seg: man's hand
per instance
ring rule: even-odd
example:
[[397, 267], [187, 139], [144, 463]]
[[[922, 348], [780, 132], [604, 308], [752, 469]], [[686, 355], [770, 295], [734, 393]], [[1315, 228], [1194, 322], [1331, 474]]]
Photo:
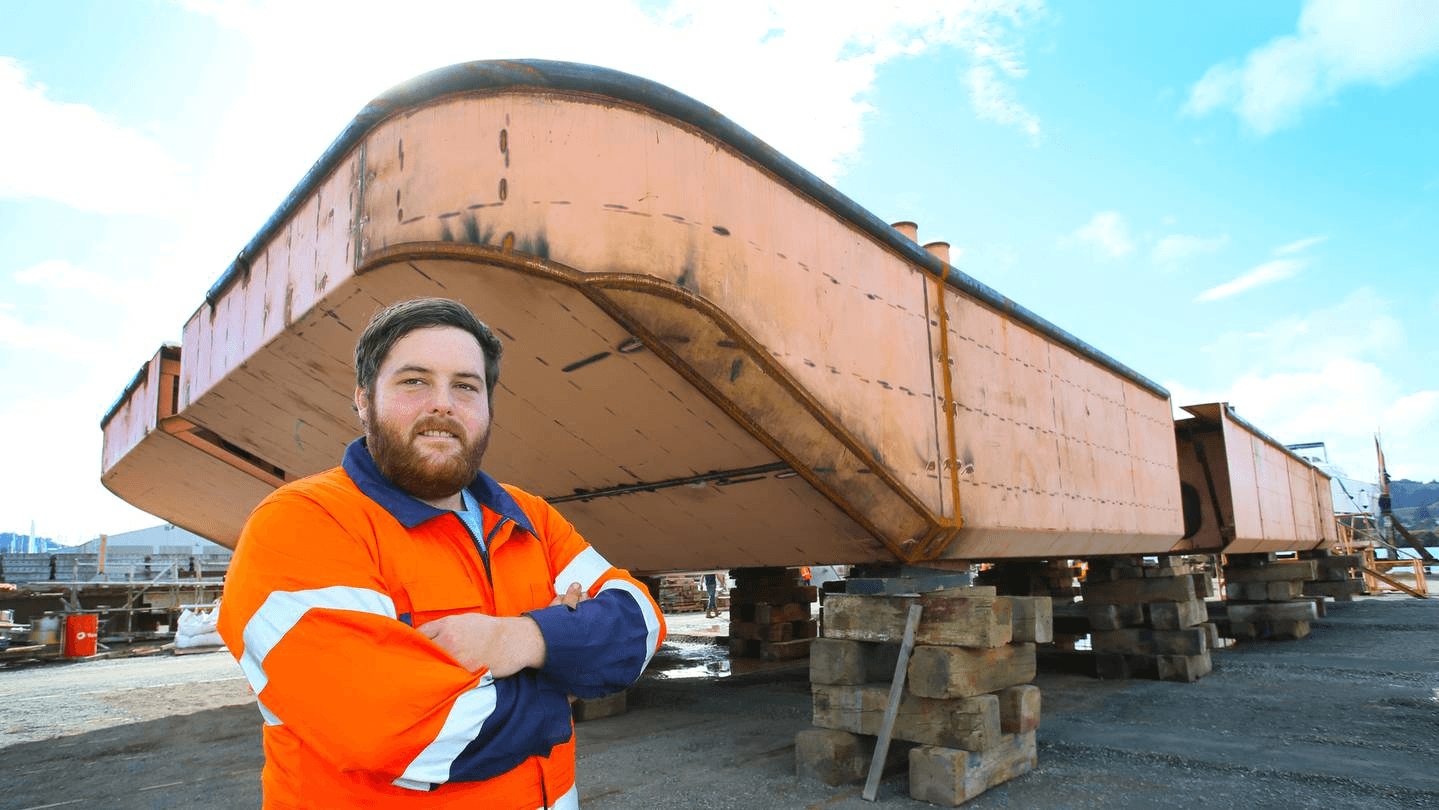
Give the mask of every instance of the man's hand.
[[565, 606], [573, 611], [579, 603], [586, 601], [590, 598], [578, 581], [570, 584], [566, 592], [555, 597], [549, 605], [551, 607], [561, 605]]
[[452, 656], [456, 661], [474, 673], [486, 667], [495, 678], [507, 677], [529, 667], [538, 668], [544, 665], [546, 654], [545, 642], [537, 623], [529, 617], [496, 617], [478, 613], [448, 615], [416, 628]]

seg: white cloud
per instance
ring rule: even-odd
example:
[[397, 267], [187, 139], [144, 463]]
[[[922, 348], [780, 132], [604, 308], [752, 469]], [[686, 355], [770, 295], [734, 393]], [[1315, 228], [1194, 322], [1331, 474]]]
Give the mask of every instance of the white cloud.
[[1407, 391], [1375, 362], [1403, 352], [1404, 338], [1389, 303], [1370, 288], [1360, 288], [1334, 306], [1300, 316], [1282, 318], [1253, 333], [1228, 333], [1203, 350], [1210, 361], [1212, 378], [1230, 381], [1222, 385], [1195, 389], [1183, 383], [1167, 383], [1176, 406], [1227, 400], [1242, 417], [1283, 443], [1325, 441], [1331, 460], [1356, 477], [1374, 478], [1373, 432], [1382, 429], [1391, 475], [1424, 480], [1439, 477], [1439, 390]]
[[1296, 122], [1305, 110], [1328, 100], [1351, 85], [1389, 86], [1405, 80], [1439, 56], [1439, 4], [1429, 0], [1309, 0], [1300, 14], [1296, 33], [1278, 37], [1249, 53], [1240, 66], [1228, 61], [1211, 67], [1193, 88], [1183, 111], [1200, 116], [1221, 108], [1232, 108], [1249, 129], [1262, 136]]
[[1113, 258], [1123, 257], [1133, 251], [1134, 245], [1128, 233], [1128, 227], [1122, 215], [1114, 211], [1102, 211], [1095, 214], [1090, 221], [1080, 227], [1063, 239], [1062, 243], [1075, 242], [1089, 245], [1105, 256]]
[[[599, 65], [655, 80], [710, 105], [825, 180], [833, 181], [862, 145], [864, 120], [873, 110], [864, 99], [880, 67], [896, 59], [945, 49], [959, 50], [979, 64], [994, 65], [1014, 79], [1023, 74], [1017, 30], [1042, 10], [1038, 0], [921, 0], [899, 3], [738, 0], [727, 4], [681, 0], [658, 5], [630, 0], [555, 0], [543, 6], [419, 0], [398, 16], [386, 0], [355, 0], [341, 5], [320, 0], [257, 0], [244, 4], [188, 0], [186, 5], [242, 32], [256, 49], [251, 84], [225, 126], [227, 143], [243, 153], [251, 187], [259, 185], [254, 204], [274, 204], [362, 105], [396, 83], [445, 64], [496, 58], [544, 58]], [[324, 77], [324, 93], [295, 93], [295, 77]]]
[[151, 139], [87, 105], [61, 102], [50, 98], [46, 87], [31, 80], [17, 60], [0, 56], [0, 109], [4, 109], [8, 124], [0, 128], [0, 198], [52, 200], [81, 210], [110, 214], [170, 215], [183, 209], [187, 186], [182, 167]]
[[1287, 255], [1300, 252], [1312, 246], [1323, 242], [1328, 239], [1328, 235], [1322, 235], [1299, 240], [1279, 247], [1273, 251], [1274, 255]]
[[1283, 443], [1325, 441], [1331, 459], [1348, 473], [1367, 480], [1375, 479], [1374, 432], [1383, 431], [1387, 467], [1392, 476], [1429, 480], [1439, 474], [1439, 391], [1422, 391], [1405, 394], [1376, 364], [1340, 357], [1315, 370], [1242, 377], [1233, 384], [1230, 400], [1244, 417]]
[[95, 272], [76, 267], [65, 260], [52, 259], [16, 272], [13, 277], [23, 284], [65, 291], [74, 290], [85, 291], [97, 296], [105, 296], [111, 292], [111, 284], [108, 279]]
[[1180, 234], [1172, 234], [1159, 240], [1152, 252], [1153, 261], [1162, 264], [1183, 261], [1197, 256], [1221, 251], [1229, 244], [1229, 238], [1227, 234], [1214, 237], [1203, 237]]
[[1008, 126], [1013, 126], [1029, 137], [1032, 143], [1037, 143], [1040, 135], [1040, 120], [1015, 100], [1012, 89], [1000, 80], [995, 69], [987, 65], [978, 65], [968, 69], [967, 78], [970, 89], [971, 102], [979, 118]]
[[[109, 354], [104, 342], [85, 338], [64, 327], [37, 325], [23, 321], [9, 314], [0, 313], [0, 348], [9, 347], [31, 355], [40, 354], [70, 362], [80, 362], [89, 367], [97, 356]], [[143, 358], [136, 362], [137, 367], [148, 358]]]
[[1398, 385], [1373, 363], [1349, 358], [1333, 358], [1317, 368], [1271, 373], [1249, 373], [1238, 378], [1225, 390], [1202, 391], [1173, 383], [1168, 384], [1175, 406], [1218, 401], [1229, 402], [1240, 416], [1283, 444], [1324, 441], [1331, 461], [1353, 477], [1368, 480], [1376, 479], [1373, 434], [1382, 430], [1388, 468], [1393, 477], [1428, 481], [1439, 476], [1439, 391], [1419, 391], [1403, 395]]
[[31, 520], [35, 521], [36, 533], [69, 543], [83, 542], [104, 533], [113, 533], [161, 524], [161, 520], [139, 510], [106, 491], [100, 481], [100, 447], [96, 440], [98, 420], [109, 403], [94, 390], [68, 391], [65, 397], [39, 397], [0, 403], [0, 423], [17, 427], [6, 434], [7, 455], [25, 462], [0, 465], [0, 489], [9, 495], [0, 501], [0, 526], [6, 531], [28, 531]]
[[1223, 299], [1257, 287], [1288, 279], [1299, 273], [1308, 263], [1303, 259], [1276, 259], [1257, 266], [1241, 276], [1206, 290], [1196, 297], [1196, 302], [1205, 302]]

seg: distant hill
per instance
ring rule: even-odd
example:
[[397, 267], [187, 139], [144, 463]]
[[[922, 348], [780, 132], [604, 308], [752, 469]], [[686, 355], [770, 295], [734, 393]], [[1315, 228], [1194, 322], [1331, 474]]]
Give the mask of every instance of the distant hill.
[[1389, 481], [1395, 517], [1405, 526], [1418, 535], [1428, 529], [1429, 537], [1422, 540], [1426, 545], [1435, 544], [1433, 533], [1439, 526], [1439, 481], [1432, 481], [1427, 484], [1402, 479]]
[[1432, 481], [1424, 483], [1402, 479], [1390, 479], [1390, 489], [1393, 509], [1406, 508], [1425, 506], [1432, 506], [1439, 502], [1439, 481]]

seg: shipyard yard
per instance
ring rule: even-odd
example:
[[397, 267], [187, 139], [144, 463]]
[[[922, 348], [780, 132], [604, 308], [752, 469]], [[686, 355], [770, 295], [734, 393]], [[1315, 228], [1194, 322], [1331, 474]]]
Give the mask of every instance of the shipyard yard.
[[[1439, 808], [1439, 601], [1384, 594], [1333, 605], [1305, 640], [1245, 642], [1214, 652], [1214, 672], [1194, 683], [1095, 679], [1082, 675], [1039, 672], [1044, 708], [1035, 770], [972, 799], [966, 808], [1168, 808]], [[234, 808], [259, 806], [259, 717], [246, 684], [228, 653], [220, 652], [38, 665], [0, 672], [0, 810], [51, 808]], [[648, 673], [629, 693], [627, 714], [578, 723], [580, 792], [585, 808], [868, 808], [859, 784], [833, 787], [795, 776], [795, 735], [811, 723], [809, 671], [803, 662], [731, 662], [713, 639], [727, 623], [684, 613], [671, 618], [672, 636]], [[903, 769], [882, 782], [879, 803], [893, 807], [931, 807], [910, 797]]]

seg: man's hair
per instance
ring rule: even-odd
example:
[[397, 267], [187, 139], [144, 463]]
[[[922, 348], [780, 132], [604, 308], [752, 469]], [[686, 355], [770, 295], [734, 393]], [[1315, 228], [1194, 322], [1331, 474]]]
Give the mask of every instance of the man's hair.
[[454, 327], [470, 333], [480, 345], [485, 361], [485, 381], [489, 400], [493, 405], [493, 392], [498, 379], [502, 345], [489, 328], [462, 303], [445, 298], [417, 298], [393, 304], [376, 313], [358, 340], [355, 350], [356, 381], [359, 388], [372, 393], [380, 367], [388, 353], [397, 341], [417, 329], [432, 327]]

